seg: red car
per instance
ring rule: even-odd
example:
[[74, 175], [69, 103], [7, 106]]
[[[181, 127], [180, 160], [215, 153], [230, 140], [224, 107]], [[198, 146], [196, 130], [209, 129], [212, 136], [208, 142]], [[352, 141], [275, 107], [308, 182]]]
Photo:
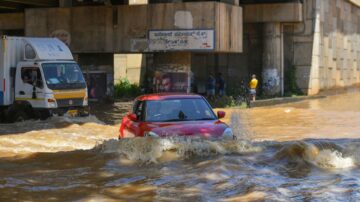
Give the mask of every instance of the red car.
[[123, 118], [120, 128], [120, 133], [119, 138], [138, 137], [151, 136], [155, 137], [182, 136], [200, 136], [208, 138], [234, 138], [233, 132], [229, 126], [218, 119], [225, 117], [225, 112], [219, 111], [216, 116], [211, 107], [204, 97], [194, 94], [177, 94], [163, 93], [161, 94], [150, 94], [141, 96], [135, 99], [132, 111]]

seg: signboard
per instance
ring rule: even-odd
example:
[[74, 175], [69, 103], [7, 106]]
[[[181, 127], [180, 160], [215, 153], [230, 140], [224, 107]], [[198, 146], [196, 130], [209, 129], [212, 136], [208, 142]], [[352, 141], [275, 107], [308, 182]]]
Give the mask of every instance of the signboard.
[[200, 50], [198, 51], [205, 50], [215, 50], [215, 34], [214, 30], [208, 29], [203, 30], [149, 30], [149, 51], [171, 51], [194, 50]]

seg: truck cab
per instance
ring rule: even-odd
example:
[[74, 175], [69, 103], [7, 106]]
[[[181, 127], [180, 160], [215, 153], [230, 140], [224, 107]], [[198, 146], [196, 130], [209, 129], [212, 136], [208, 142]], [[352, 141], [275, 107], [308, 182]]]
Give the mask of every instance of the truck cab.
[[69, 48], [62, 42], [55, 38], [38, 38], [16, 37], [5, 37], [1, 46], [1, 56], [4, 60], [0, 67], [0, 78], [3, 77], [2, 90], [2, 101], [0, 101], [0, 108], [3, 119], [11, 122], [36, 117], [44, 119], [54, 114], [62, 115], [67, 112], [76, 115], [88, 115], [88, 100], [86, 83], [79, 65], [75, 62]]

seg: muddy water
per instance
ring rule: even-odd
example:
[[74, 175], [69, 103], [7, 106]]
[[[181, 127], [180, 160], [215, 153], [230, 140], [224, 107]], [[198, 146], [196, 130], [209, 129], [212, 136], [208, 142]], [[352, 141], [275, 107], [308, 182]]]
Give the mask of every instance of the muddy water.
[[55, 117], [48, 121], [29, 121], [21, 123], [0, 125], [0, 201], [173, 201], [245, 201], [249, 200], [288, 201], [360, 200], [360, 93], [355, 91], [347, 94], [333, 96], [326, 98], [270, 107], [256, 108], [248, 110], [227, 110], [228, 116], [227, 122], [231, 124], [239, 138], [235, 141], [214, 141], [195, 138], [179, 138], [159, 139], [139, 138], [116, 141], [118, 122], [128, 105], [119, 104], [95, 111], [97, 115], [85, 118]]

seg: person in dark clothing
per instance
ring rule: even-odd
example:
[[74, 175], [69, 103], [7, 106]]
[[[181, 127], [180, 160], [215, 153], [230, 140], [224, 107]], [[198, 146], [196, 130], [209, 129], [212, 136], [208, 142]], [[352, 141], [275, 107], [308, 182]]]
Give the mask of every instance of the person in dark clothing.
[[215, 98], [215, 90], [216, 80], [212, 74], [210, 74], [207, 80], [207, 95], [210, 100], [214, 100]]
[[216, 80], [216, 84], [219, 96], [222, 97], [225, 93], [225, 82], [224, 78], [223, 78], [221, 73], [219, 72], [217, 75]]

